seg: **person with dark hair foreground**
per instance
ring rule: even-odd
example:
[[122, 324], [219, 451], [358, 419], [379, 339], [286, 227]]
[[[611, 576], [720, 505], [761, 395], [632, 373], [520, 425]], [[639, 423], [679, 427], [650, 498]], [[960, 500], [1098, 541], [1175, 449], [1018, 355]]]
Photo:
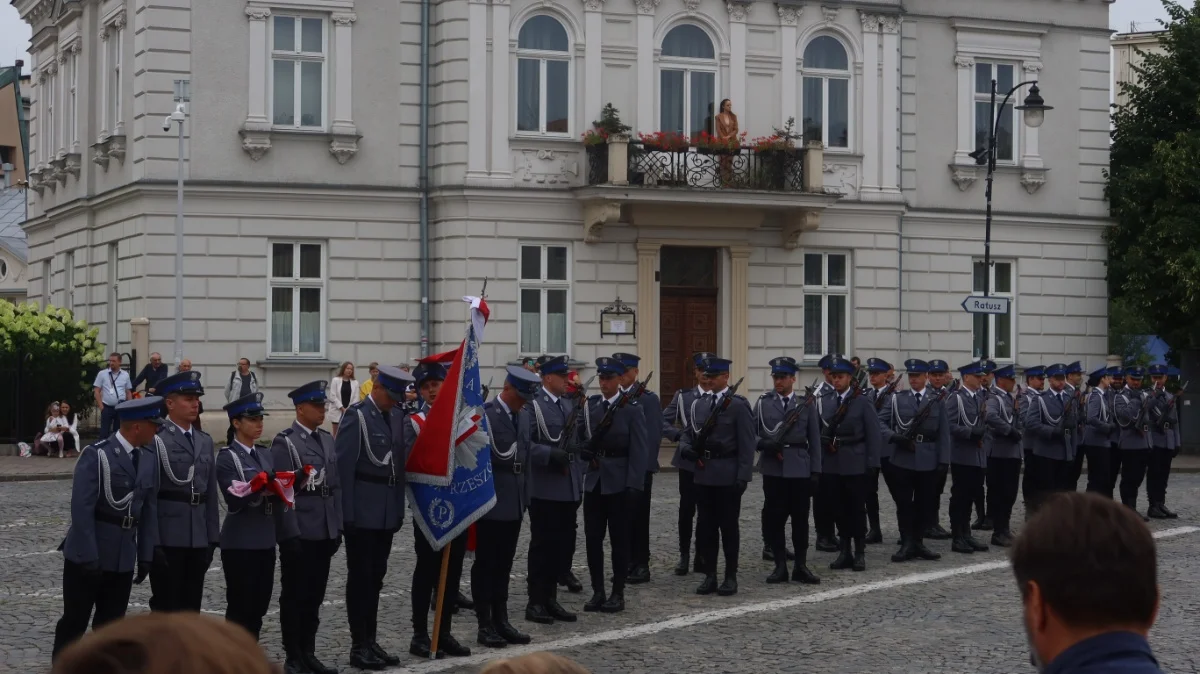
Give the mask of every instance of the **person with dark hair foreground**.
[[1012, 548], [1011, 563], [1024, 605], [1024, 619], [1033, 665], [1044, 674], [1162, 674], [1146, 637], [1157, 616], [1160, 599], [1156, 569], [1156, 552], [1153, 537], [1137, 513], [1097, 494], [1068, 492], [1051, 496], [1028, 523]]

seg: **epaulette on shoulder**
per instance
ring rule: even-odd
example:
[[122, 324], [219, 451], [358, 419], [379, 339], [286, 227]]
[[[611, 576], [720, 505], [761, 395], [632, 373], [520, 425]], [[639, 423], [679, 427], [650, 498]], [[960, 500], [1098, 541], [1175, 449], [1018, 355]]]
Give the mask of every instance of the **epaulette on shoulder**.
[[637, 406], [640, 404], [637, 399], [633, 398], [630, 398], [628, 402], [629, 406]]
[[263, 449], [269, 449], [270, 447], [269, 445], [260, 441], [254, 443], [254, 447], [256, 448]]
[[589, 396], [588, 400], [590, 401], [588, 402], [594, 402], [598, 401], [602, 399], [602, 395], [598, 394], [594, 394], [596, 395]]
[[290, 436], [294, 431], [293, 427], [289, 426], [281, 431], [278, 435], [285, 436]]
[[764, 392], [760, 394], [759, 399], [761, 399], [765, 398], [773, 392], [768, 391], [764, 391]]
[[488, 410], [492, 409], [495, 405], [493, 401], [489, 401], [485, 403], [484, 402], [483, 408], [484, 410]]
[[102, 449], [108, 446], [110, 442], [110, 438], [105, 438], [99, 440], [91, 445], [93, 447], [97, 449]]
[[737, 399], [739, 399], [745, 402], [749, 403], [749, 400], [743, 395], [739, 393], [735, 393], [733, 397]]

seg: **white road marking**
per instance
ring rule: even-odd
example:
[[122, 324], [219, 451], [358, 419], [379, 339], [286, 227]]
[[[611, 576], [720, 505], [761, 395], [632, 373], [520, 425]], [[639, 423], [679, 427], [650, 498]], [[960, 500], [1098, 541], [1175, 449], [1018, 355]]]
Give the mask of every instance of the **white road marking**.
[[[457, 668], [483, 664], [493, 659], [514, 657], [534, 652], [564, 650], [594, 644], [637, 638], [661, 632], [721, 621], [753, 614], [779, 611], [807, 604], [814, 604], [904, 586], [927, 583], [960, 576], [1001, 570], [1010, 567], [1006, 559], [923, 573], [918, 573], [783, 599], [742, 605], [724, 609], [684, 615], [656, 622], [518, 647], [510, 647], [464, 658], [451, 658], [414, 664], [387, 670], [398, 674], [442, 671]], [[1189, 534], [1200, 531], [1200, 527], [1184, 526], [1154, 532], [1154, 538], [1161, 539]]]
[[55, 554], [59, 552], [56, 548], [53, 550], [34, 552], [19, 553], [0, 555], [0, 560], [7, 559], [15, 559], [32, 557], [46, 555]]

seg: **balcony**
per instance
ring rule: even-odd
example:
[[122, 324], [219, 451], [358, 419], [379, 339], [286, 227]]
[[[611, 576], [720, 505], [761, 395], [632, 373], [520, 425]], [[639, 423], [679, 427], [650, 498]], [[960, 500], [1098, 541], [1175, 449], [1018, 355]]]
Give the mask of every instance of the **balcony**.
[[636, 226], [741, 229], [780, 228], [783, 248], [797, 248], [801, 234], [819, 227], [821, 212], [841, 196], [826, 191], [823, 184], [823, 148], [819, 142], [800, 147], [708, 149], [675, 144], [672, 148], [629, 139], [625, 136], [611, 136], [606, 144], [587, 146], [588, 185], [575, 191], [584, 211], [584, 241], [600, 242], [605, 224], [619, 222]]

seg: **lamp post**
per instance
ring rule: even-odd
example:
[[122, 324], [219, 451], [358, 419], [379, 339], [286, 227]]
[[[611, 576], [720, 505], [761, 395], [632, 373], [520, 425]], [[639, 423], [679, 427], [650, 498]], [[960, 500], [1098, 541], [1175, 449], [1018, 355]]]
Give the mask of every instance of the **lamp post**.
[[[991, 266], [990, 247], [992, 216], [992, 200], [993, 180], [996, 163], [997, 136], [1000, 119], [997, 113], [996, 100], [998, 95], [997, 82], [994, 78], [991, 82], [991, 106], [988, 145], [984, 148], [980, 148], [969, 154], [978, 165], [987, 165], [986, 186], [985, 246], [985, 267], [983, 295], [988, 298], [991, 288], [990, 272]], [[1025, 125], [1031, 128], [1039, 128], [1044, 121], [1045, 112], [1054, 109], [1045, 104], [1037, 84], [1037, 80], [1019, 83], [1006, 93], [1000, 107], [1001, 112], [1007, 106], [1013, 94], [1023, 87], [1030, 86], [1030, 90], [1022, 105], [1014, 107], [1022, 111]], [[981, 360], [990, 358], [991, 318], [985, 315], [985, 320]]]
[[183, 241], [183, 195], [184, 173], [184, 123], [186, 119], [186, 111], [185, 102], [190, 101], [189, 80], [175, 80], [175, 95], [176, 109], [164, 119], [163, 130], [169, 132], [173, 124], [177, 125], [178, 138], [176, 214], [175, 223], [175, 258], [174, 355], [175, 367], [177, 372], [183, 358]]

